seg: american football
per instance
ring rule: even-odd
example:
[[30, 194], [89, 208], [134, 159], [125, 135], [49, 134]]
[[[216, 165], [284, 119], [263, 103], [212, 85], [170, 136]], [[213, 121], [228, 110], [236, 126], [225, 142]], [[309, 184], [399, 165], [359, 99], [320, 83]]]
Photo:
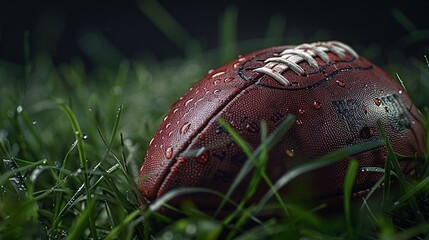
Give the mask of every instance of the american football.
[[[240, 170], [248, 159], [242, 150], [220, 124], [218, 119], [223, 119], [255, 150], [261, 143], [261, 121], [266, 122], [268, 133], [273, 132], [289, 114], [296, 117], [292, 126], [275, 146], [270, 149], [266, 169], [267, 174], [273, 183], [295, 166], [313, 161], [336, 150], [378, 139], [380, 143], [335, 163], [305, 174], [279, 190], [283, 197], [319, 202], [342, 197], [347, 165], [351, 159], [357, 159], [360, 168], [371, 167], [384, 168], [387, 152], [379, 126], [383, 128], [396, 153], [408, 156], [422, 155], [424, 151], [425, 135], [420, 114], [403, 87], [385, 72], [361, 56], [349, 46], [337, 41], [300, 44], [295, 46], [278, 46], [240, 56], [230, 63], [210, 71], [174, 104], [166, 115], [150, 143], [139, 173], [139, 189], [148, 202], [154, 201], [173, 189], [187, 187], [200, 187], [226, 193]], [[353, 190], [355, 197], [365, 194], [380, 177], [380, 173], [359, 170]], [[218, 197], [201, 194], [189, 194], [173, 200], [173, 205], [185, 200], [192, 200], [200, 209], [215, 210], [221, 201]], [[246, 178], [232, 195], [232, 200], [238, 201], [242, 198], [250, 178]], [[400, 161], [401, 170], [408, 175], [414, 174], [415, 164], [409, 161]], [[270, 188], [262, 181], [251, 201], [258, 201]]]

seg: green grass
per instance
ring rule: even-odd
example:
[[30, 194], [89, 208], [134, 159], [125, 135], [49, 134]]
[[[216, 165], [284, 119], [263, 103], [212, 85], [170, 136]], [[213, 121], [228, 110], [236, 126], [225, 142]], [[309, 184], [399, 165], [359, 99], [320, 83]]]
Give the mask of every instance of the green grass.
[[[344, 212], [337, 215], [322, 215], [323, 204], [310, 209], [284, 201], [276, 191], [299, 175], [330, 164], [379, 142], [371, 142], [338, 150], [319, 159], [292, 169], [275, 182], [271, 182], [265, 170], [269, 150], [287, 132], [295, 118], [289, 115], [276, 131], [268, 133], [264, 122], [261, 123], [261, 145], [254, 150], [225, 122], [220, 122], [249, 158], [228, 192], [224, 194], [201, 188], [182, 188], [171, 192], [149, 206], [139, 204], [142, 199], [136, 185], [137, 175], [149, 142], [163, 116], [171, 104], [210, 69], [224, 63], [238, 54], [276, 44], [286, 44], [303, 39], [281, 40], [286, 23], [280, 16], [273, 16], [264, 39], [237, 42], [235, 35], [238, 9], [230, 7], [220, 17], [219, 48], [204, 52], [198, 43], [153, 0], [138, 5], [143, 9], [158, 9], [159, 15], [146, 13], [151, 20], [186, 53], [184, 59], [171, 59], [159, 62], [153, 59], [134, 61], [119, 58], [114, 66], [102, 64], [94, 55], [95, 68], [89, 72], [80, 59], [73, 59], [58, 66], [54, 65], [50, 57], [43, 54], [31, 56], [29, 35], [25, 32], [23, 52], [26, 62], [22, 66], [0, 60], [0, 158], [0, 239], [83, 239], [150, 239], [154, 237], [164, 239], [300, 239], [428, 239], [429, 232], [429, 155], [425, 156], [416, 179], [409, 179], [400, 172], [397, 160], [404, 157], [394, 153], [387, 137], [383, 141], [389, 151], [385, 169], [369, 168], [363, 170], [383, 172], [384, 176], [367, 196], [356, 203], [349, 198], [357, 170], [356, 161], [351, 161], [345, 181], [344, 198]], [[243, 200], [236, 204], [236, 211], [223, 218], [213, 218], [189, 203], [181, 209], [171, 208], [184, 213], [186, 217], [174, 220], [156, 213], [171, 198], [191, 192], [205, 192], [225, 197], [220, 211], [235, 189], [247, 174], [251, 174], [251, 181]], [[422, 110], [426, 128], [429, 134], [429, 101], [424, 95], [428, 90], [429, 69], [424, 56], [403, 57], [399, 57], [382, 68], [401, 79], [418, 107]], [[412, 35], [420, 36], [414, 41], [420, 41], [423, 31], [415, 28], [398, 9], [393, 14], [410, 33], [406, 40], [412, 42]], [[261, 181], [270, 186], [270, 190], [259, 203], [249, 205], [248, 201]], [[259, 219], [255, 215], [266, 210], [281, 212], [284, 218]], [[376, 198], [374, 191], [383, 184], [381, 201]], [[393, 178], [400, 184], [397, 190], [391, 183]], [[106, 43], [104, 52], [115, 52]], [[267, 199], [275, 199], [278, 204], [272, 205]]]

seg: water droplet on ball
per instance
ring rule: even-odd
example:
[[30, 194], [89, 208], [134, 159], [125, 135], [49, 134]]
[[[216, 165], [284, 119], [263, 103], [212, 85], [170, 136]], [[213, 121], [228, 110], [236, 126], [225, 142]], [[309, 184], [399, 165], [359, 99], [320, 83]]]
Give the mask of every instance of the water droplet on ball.
[[173, 149], [174, 148], [171, 147], [167, 148], [167, 149], [165, 153], [165, 157], [168, 159], [171, 159], [173, 155]]
[[222, 72], [219, 72], [213, 75], [212, 78], [217, 78], [223, 75], [224, 74], [226, 73], [224, 71], [220, 71]]
[[187, 133], [190, 128], [191, 124], [191, 123], [188, 122], [184, 124], [180, 130], [180, 133], [183, 134]]
[[177, 158], [177, 162], [180, 163], [185, 163], [186, 162], [186, 158], [182, 156], [181, 156]]
[[223, 80], [225, 81], [223, 82], [228, 83], [234, 80], [234, 78], [232, 77], [228, 77]]
[[315, 100], [313, 104], [315, 109], [320, 109], [321, 107], [321, 103], [316, 101]]
[[342, 80], [338, 80], [335, 82], [339, 85], [337, 86], [344, 87], [345, 87], [345, 82]]
[[206, 137], [205, 138], [205, 134], [199, 134], [197, 138], [202, 141], [204, 141]]
[[206, 164], [208, 162], [209, 158], [209, 152], [205, 150], [203, 151], [205, 152], [200, 153], [197, 157], [196, 159], [197, 163], [202, 164]]
[[374, 98], [374, 103], [378, 106], [380, 106], [382, 102], [381, 101], [379, 98]]
[[289, 157], [293, 157], [294, 155], [294, 150], [292, 149], [287, 149], [286, 152]]
[[187, 106], [194, 100], [192, 98], [190, 99], [185, 102], [185, 106]]

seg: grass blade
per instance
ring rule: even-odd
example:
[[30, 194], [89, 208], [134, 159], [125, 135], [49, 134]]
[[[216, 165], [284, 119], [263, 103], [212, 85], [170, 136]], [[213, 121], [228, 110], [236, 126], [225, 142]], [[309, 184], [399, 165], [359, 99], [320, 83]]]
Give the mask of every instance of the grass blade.
[[255, 211], [258, 212], [263, 209], [263, 207], [269, 200], [273, 195], [276, 192], [281, 188], [286, 185], [297, 177], [303, 174], [334, 163], [343, 159], [349, 156], [374, 148], [381, 146], [381, 142], [378, 140], [370, 140], [372, 141], [365, 142], [361, 144], [353, 145], [346, 148], [339, 149], [331, 153], [326, 155], [315, 161], [310, 162], [294, 168], [289, 171], [284, 175], [276, 182], [272, 188], [261, 200], [258, 204], [258, 206]]
[[95, 219], [91, 211], [93, 209], [89, 207], [91, 202], [92, 196], [90, 189], [90, 185], [88, 173], [88, 168], [85, 148], [83, 139], [83, 135], [76, 117], [70, 108], [70, 107], [66, 106], [62, 100], [54, 100], [60, 107], [67, 116], [74, 132], [74, 135], [77, 142], [77, 147], [79, 155], [80, 161], [81, 166], [83, 170], [84, 185], [88, 208], [88, 217], [91, 233], [92, 239], [97, 239], [98, 236], [95, 225]]
[[[408, 192], [409, 184], [406, 179], [404, 174], [402, 171], [397, 158], [393, 150], [393, 148], [389, 139], [386, 134], [384, 129], [379, 120], [378, 122], [378, 126], [380, 130], [381, 134], [384, 139], [386, 147], [387, 147], [388, 155], [388, 159], [387, 159], [385, 164], [390, 165], [391, 163], [393, 171], [396, 173], [401, 193], [403, 194], [407, 192]], [[417, 220], [421, 223], [425, 222], [425, 220], [421, 213], [421, 210], [420, 210], [416, 200], [413, 196], [408, 199], [409, 203]], [[386, 174], [388, 174], [391, 172], [386, 169]]]
[[234, 57], [238, 54], [237, 49], [236, 39], [237, 27], [237, 20], [238, 12], [237, 8], [233, 6], [226, 7], [226, 9], [221, 18], [220, 31], [219, 29], [220, 35], [220, 43], [222, 52], [221, 53], [221, 62], [225, 62], [229, 61], [233, 57]]
[[344, 185], [344, 200], [343, 198], [344, 209], [346, 220], [347, 225], [350, 236], [352, 235], [353, 230], [351, 214], [351, 199], [353, 191], [353, 187], [356, 179], [358, 167], [358, 163], [357, 160], [353, 159], [349, 164], [347, 171], [345, 180]]
[[138, 216], [140, 211], [138, 210], [136, 210], [132, 212], [123, 220], [124, 221], [110, 231], [110, 233], [106, 236], [105, 240], [116, 239], [118, 239], [120, 234], [128, 228], [129, 228], [129, 224]]
[[90, 218], [92, 218], [91, 215], [96, 203], [96, 199], [92, 198], [88, 203], [88, 204], [85, 209], [76, 219], [70, 230], [68, 237], [69, 240], [75, 240], [82, 239], [82, 236], [88, 224], [88, 222], [91, 222]]
[[[220, 119], [218, 120], [222, 127], [224, 127], [234, 140], [244, 152], [248, 158], [244, 165], [233, 182], [225, 195], [225, 199], [221, 203], [218, 208], [215, 215], [217, 215], [224, 206], [226, 202], [226, 199], [230, 199], [231, 195], [242, 181], [249, 173], [254, 167], [256, 162], [256, 158], [255, 156], [259, 155], [262, 150], [262, 146], [258, 148], [252, 153], [247, 143], [236, 133], [234, 129], [227, 124], [224, 120]], [[270, 149], [277, 144], [284, 135], [291, 127], [295, 121], [295, 117], [292, 115], [288, 115], [272, 134], [268, 137], [266, 143], [265, 148]]]

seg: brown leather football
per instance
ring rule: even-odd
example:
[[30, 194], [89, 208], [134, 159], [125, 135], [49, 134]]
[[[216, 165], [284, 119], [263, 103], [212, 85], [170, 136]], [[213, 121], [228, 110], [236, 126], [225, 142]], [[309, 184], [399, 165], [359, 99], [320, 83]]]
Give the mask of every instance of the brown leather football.
[[[225, 119], [255, 150], [261, 143], [260, 122], [265, 119], [269, 132], [274, 131], [289, 113], [295, 115], [296, 120], [292, 127], [270, 151], [266, 171], [274, 182], [293, 167], [319, 158], [338, 149], [376, 139], [383, 139], [376, 122], [380, 121], [396, 152], [410, 156], [423, 153], [425, 138], [421, 119], [418, 111], [402, 87], [381, 69], [359, 55], [349, 46], [337, 41], [331, 41], [291, 46], [282, 46], [265, 49], [243, 56], [217, 69], [213, 70], [173, 104], [150, 143], [147, 154], [140, 170], [139, 189], [149, 203], [173, 189], [183, 187], [203, 187], [225, 193], [247, 159], [242, 151], [218, 122], [219, 118]], [[298, 197], [319, 201], [342, 196], [344, 178], [350, 157], [336, 163], [304, 175], [280, 191], [286, 197]], [[387, 151], [382, 144], [352, 156], [359, 161], [359, 167], [384, 167]], [[203, 194], [193, 194], [174, 200], [175, 205], [186, 198], [195, 201], [200, 209], [216, 209], [221, 199]], [[369, 189], [380, 177], [378, 173], [359, 171], [356, 181], [355, 193]], [[239, 201], [247, 187], [245, 182], [233, 193], [233, 199]], [[257, 201], [269, 188], [261, 183], [253, 200]], [[413, 170], [413, 164], [401, 162], [402, 170], [409, 175]]]

